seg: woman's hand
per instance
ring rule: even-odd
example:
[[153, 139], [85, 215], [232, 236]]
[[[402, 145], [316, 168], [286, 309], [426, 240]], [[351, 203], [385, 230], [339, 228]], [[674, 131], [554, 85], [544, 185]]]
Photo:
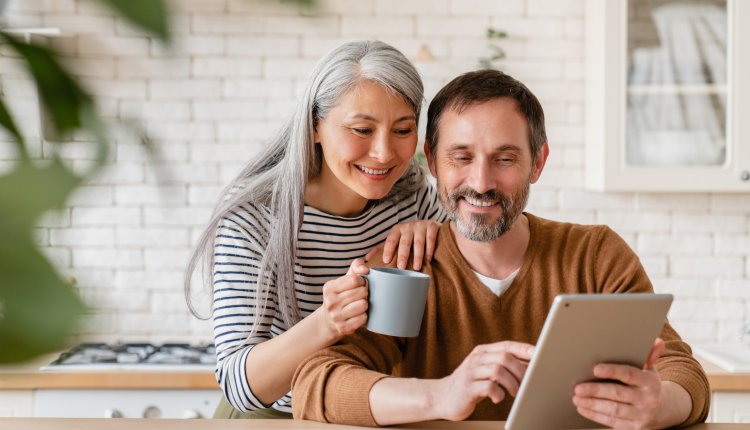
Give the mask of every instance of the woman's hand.
[[342, 337], [353, 333], [366, 322], [367, 318], [368, 300], [367, 302], [368, 291], [365, 281], [361, 276], [370, 272], [362, 259], [354, 259], [346, 275], [325, 283], [323, 287], [323, 305], [318, 309], [322, 309], [327, 330], [332, 334], [333, 343]]
[[434, 221], [428, 220], [421, 220], [419, 221], [411, 221], [396, 225], [390, 231], [384, 243], [379, 245], [374, 248], [366, 255], [365, 259], [369, 260], [378, 250], [383, 249], [383, 262], [388, 264], [394, 256], [394, 253], [398, 250], [397, 268], [406, 269], [407, 261], [413, 247], [413, 270], [421, 270], [424, 261], [430, 262], [434, 253], [435, 244], [440, 224]]

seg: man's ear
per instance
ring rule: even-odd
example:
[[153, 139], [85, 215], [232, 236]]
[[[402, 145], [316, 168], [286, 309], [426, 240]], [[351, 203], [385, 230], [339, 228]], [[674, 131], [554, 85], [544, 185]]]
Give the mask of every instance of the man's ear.
[[436, 178], [436, 174], [435, 163], [434, 155], [430, 152], [428, 141], [426, 140], [423, 147], [424, 152], [426, 156], [427, 160], [428, 167], [432, 176]]
[[546, 141], [541, 147], [538, 152], [535, 159], [532, 167], [533, 171], [530, 179], [530, 183], [536, 183], [541, 175], [542, 172], [549, 154], [549, 147]]

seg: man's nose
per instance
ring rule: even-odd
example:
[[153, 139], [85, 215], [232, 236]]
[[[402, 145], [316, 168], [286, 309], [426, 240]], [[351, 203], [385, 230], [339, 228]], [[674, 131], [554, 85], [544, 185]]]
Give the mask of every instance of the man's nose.
[[478, 193], [483, 193], [495, 189], [497, 185], [496, 182], [493, 178], [491, 166], [487, 162], [480, 160], [476, 160], [470, 167], [468, 181], [468, 185]]
[[394, 156], [394, 151], [392, 137], [389, 132], [378, 132], [374, 137], [370, 147], [369, 156], [374, 159], [383, 164], [388, 163]]

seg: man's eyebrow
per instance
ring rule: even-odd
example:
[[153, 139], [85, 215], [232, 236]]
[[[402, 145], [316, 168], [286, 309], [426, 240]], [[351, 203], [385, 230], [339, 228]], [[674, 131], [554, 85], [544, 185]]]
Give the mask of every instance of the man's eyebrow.
[[446, 149], [446, 151], [460, 151], [470, 149], [470, 145], [464, 144], [458, 143], [460, 144], [455, 144], [449, 145]]
[[517, 145], [513, 144], [505, 144], [497, 147], [495, 149], [496, 152], [513, 151], [519, 151], [523, 149]]
[[[512, 144], [504, 144], [495, 147], [494, 150], [495, 152], [518, 151], [522, 150], [518, 145]], [[446, 149], [446, 151], [458, 151], [471, 149], [472, 145], [461, 143], [449, 145]]]

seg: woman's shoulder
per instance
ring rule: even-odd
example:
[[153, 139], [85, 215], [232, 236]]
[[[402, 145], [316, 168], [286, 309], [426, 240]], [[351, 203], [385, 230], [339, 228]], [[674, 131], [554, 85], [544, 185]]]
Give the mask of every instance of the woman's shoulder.
[[263, 233], [260, 235], [265, 237], [270, 230], [273, 221], [271, 212], [267, 206], [247, 202], [233, 207], [224, 214], [220, 223], [220, 227], [233, 228], [238, 229], [250, 234], [257, 233]]

